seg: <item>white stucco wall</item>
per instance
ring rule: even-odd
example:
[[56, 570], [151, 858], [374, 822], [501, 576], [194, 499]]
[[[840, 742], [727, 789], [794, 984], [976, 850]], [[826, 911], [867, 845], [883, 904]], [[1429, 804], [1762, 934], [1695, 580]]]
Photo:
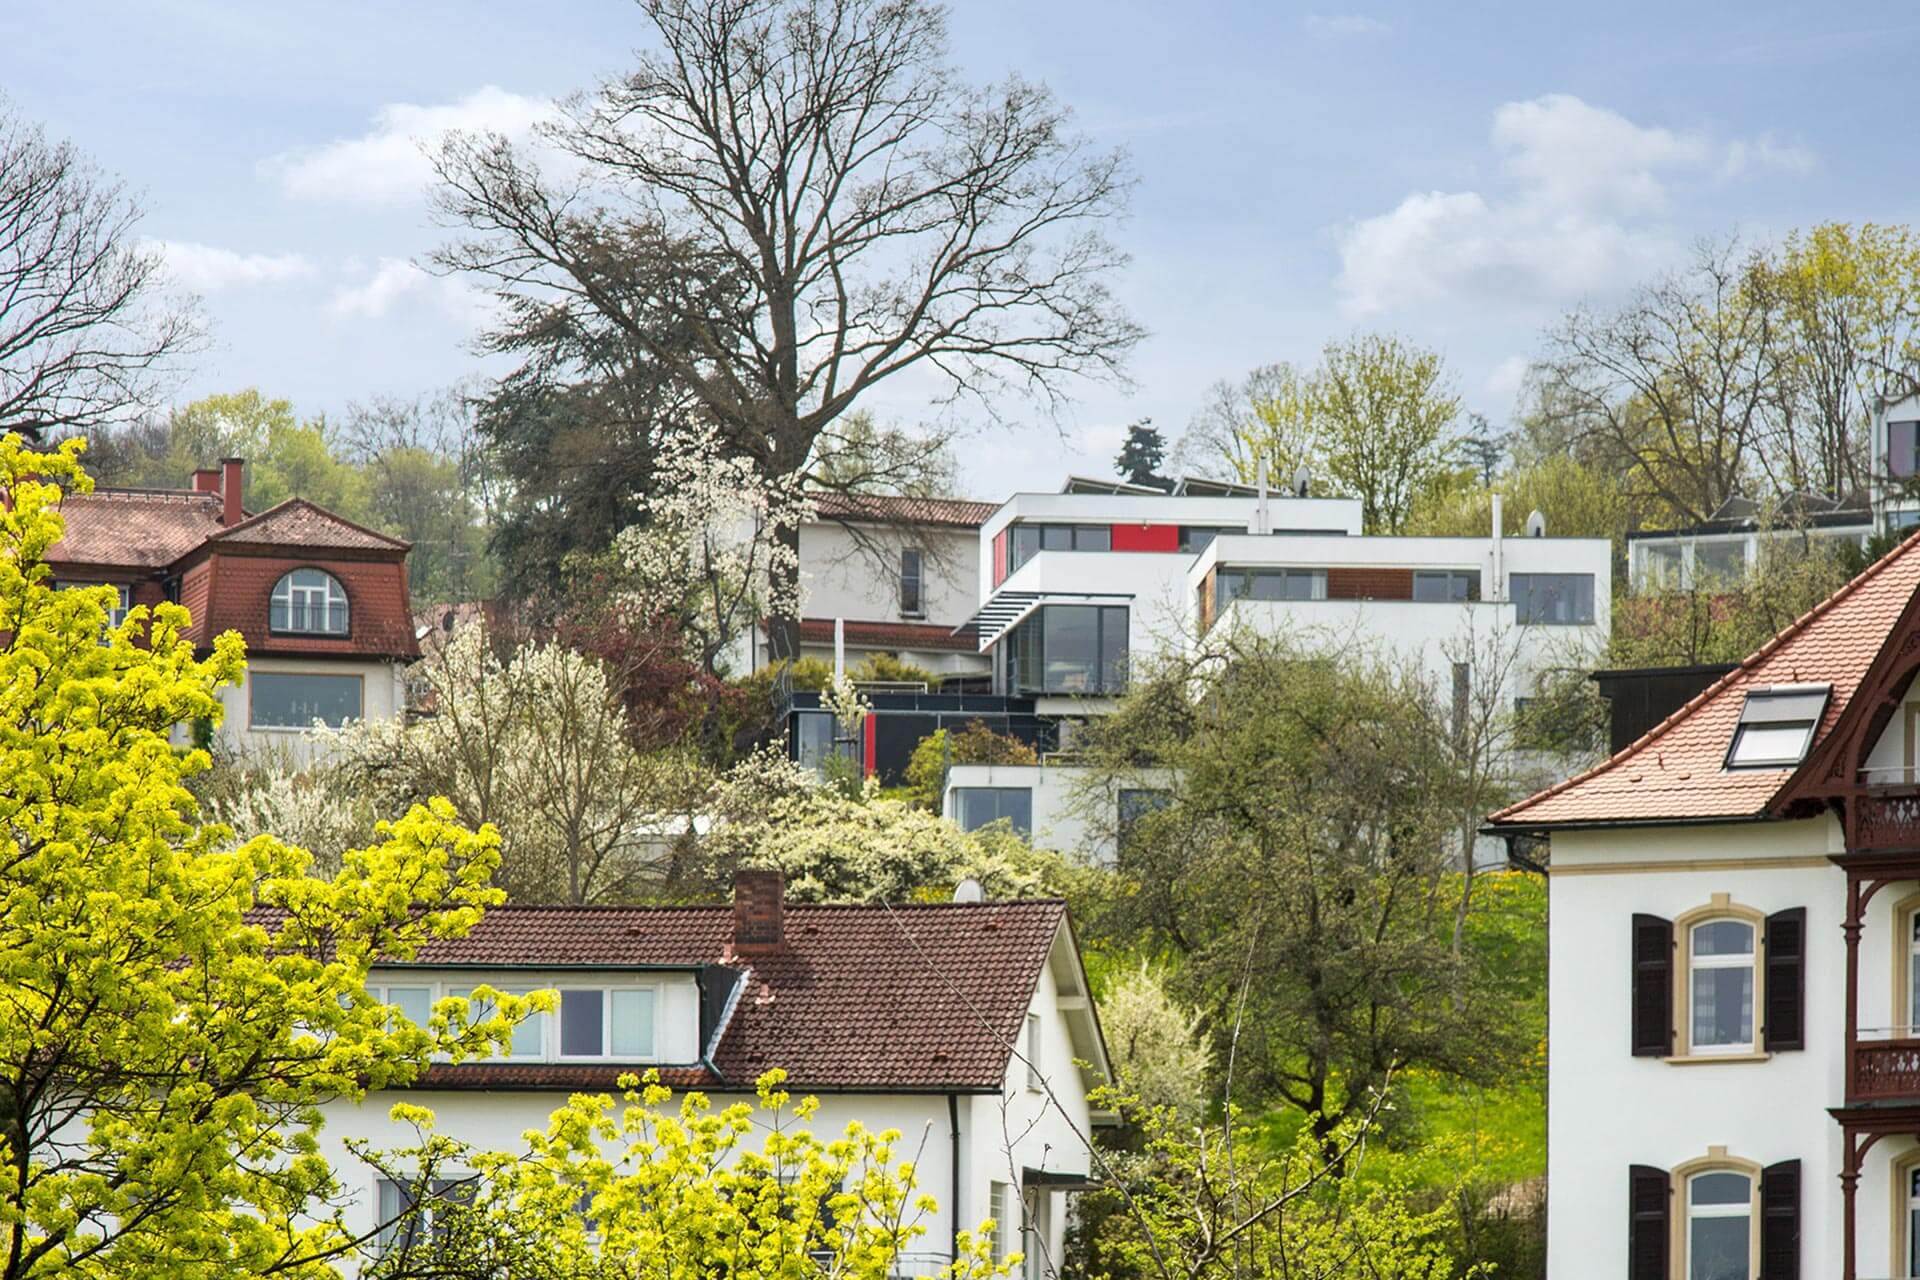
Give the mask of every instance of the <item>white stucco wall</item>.
[[[1548, 1061], [1549, 1275], [1555, 1279], [1626, 1274], [1628, 1167], [1638, 1163], [1669, 1169], [1721, 1145], [1729, 1156], [1766, 1164], [1787, 1159], [1802, 1160], [1802, 1275], [1839, 1274], [1841, 1131], [1825, 1110], [1844, 1099], [1844, 875], [1825, 860], [1840, 844], [1837, 822], [1820, 817], [1799, 822], [1558, 833], [1552, 844]], [[1678, 1064], [1630, 1055], [1631, 917], [1644, 912], [1670, 919], [1710, 903], [1717, 892], [1764, 914], [1802, 906], [1807, 910], [1806, 1050], [1773, 1053], [1767, 1060]], [[1873, 1151], [1860, 1185], [1858, 1245], [1862, 1277], [1901, 1274], [1889, 1266], [1890, 1143]], [[1885, 916], [1870, 923], [1863, 945], [1862, 1010], [1885, 1005], [1893, 942]]]
[[[1032, 844], [1108, 864], [1114, 857], [1113, 838], [1118, 826], [1118, 786], [1092, 787], [1093, 771], [1074, 764], [1045, 762], [1035, 765], [956, 764], [950, 768], [942, 803], [943, 815], [957, 819], [956, 788], [1001, 787], [1029, 789], [1032, 794]], [[1164, 789], [1172, 786], [1170, 771], [1149, 770], [1126, 782], [1127, 789]]]
[[[800, 544], [803, 617], [893, 622], [910, 621], [957, 627], [973, 613], [981, 544], [973, 529], [926, 525], [904, 528], [861, 525], [861, 539], [837, 522], [814, 522], [801, 527]], [[899, 578], [901, 550], [911, 547], [923, 550], [923, 615], [911, 617], [900, 612]]]
[[368, 719], [390, 719], [403, 714], [406, 704], [403, 665], [386, 661], [254, 655], [247, 658], [247, 672], [238, 683], [219, 692], [224, 714], [217, 735], [229, 749], [242, 756], [284, 755], [300, 766], [313, 761], [316, 752], [311, 729], [253, 727], [250, 722], [251, 679], [255, 672], [312, 673], [358, 677], [362, 686], [362, 717]]

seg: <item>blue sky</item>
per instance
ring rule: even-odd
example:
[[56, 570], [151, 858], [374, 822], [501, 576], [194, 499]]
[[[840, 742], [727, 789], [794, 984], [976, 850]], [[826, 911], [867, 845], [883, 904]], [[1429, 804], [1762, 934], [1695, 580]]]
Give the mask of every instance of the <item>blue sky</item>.
[[[1107, 473], [1125, 422], [1146, 415], [1175, 439], [1212, 383], [1273, 359], [1311, 363], [1324, 341], [1363, 328], [1393, 330], [1444, 351], [1468, 405], [1504, 423], [1518, 374], [1545, 324], [1581, 300], [1601, 305], [1678, 258], [1700, 236], [1769, 237], [1822, 220], [1913, 220], [1911, 72], [1920, 26], [1910, 5], [1853, 3], [1843, 13], [1786, 3], [1308, 5], [966, 0], [951, 15], [957, 62], [976, 80], [1017, 71], [1050, 84], [1097, 139], [1129, 148], [1139, 180], [1130, 220], [1115, 235], [1134, 258], [1117, 291], [1150, 335], [1132, 362], [1132, 388], [1084, 385], [1060, 422], [1010, 402], [1011, 428], [984, 429], [961, 453], [962, 489], [984, 498], [1055, 483], [1068, 470]], [[468, 294], [409, 265], [440, 239], [419, 196], [423, 167], [411, 139], [454, 125], [522, 129], [546, 100], [620, 68], [645, 34], [631, 0], [427, 3], [14, 0], [0, 17], [0, 88], [20, 112], [73, 141], [145, 197], [145, 234], [166, 243], [177, 277], [202, 295], [216, 342], [188, 371], [181, 396], [256, 385], [315, 413], [373, 395], [413, 395], [485, 369], [465, 345], [479, 312]], [[873, 403], [881, 417], [911, 423], [927, 412], [906, 387]]]

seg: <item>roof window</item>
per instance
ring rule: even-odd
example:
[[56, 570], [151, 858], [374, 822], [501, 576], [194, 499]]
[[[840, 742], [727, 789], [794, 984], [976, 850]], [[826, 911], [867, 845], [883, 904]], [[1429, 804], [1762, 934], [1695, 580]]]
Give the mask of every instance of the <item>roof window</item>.
[[1829, 684], [1802, 684], [1750, 689], [1725, 760], [1728, 768], [1774, 768], [1797, 765], [1804, 757], [1831, 693]]

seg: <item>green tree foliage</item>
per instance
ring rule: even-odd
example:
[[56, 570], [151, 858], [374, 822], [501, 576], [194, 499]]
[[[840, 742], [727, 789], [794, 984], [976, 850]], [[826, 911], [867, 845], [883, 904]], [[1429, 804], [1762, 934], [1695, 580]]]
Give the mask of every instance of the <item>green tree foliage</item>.
[[1332, 490], [1361, 499], [1364, 531], [1371, 535], [1404, 533], [1419, 501], [1467, 483], [1455, 437], [1461, 406], [1440, 355], [1390, 335], [1362, 334], [1326, 344], [1319, 367], [1304, 377], [1283, 363], [1256, 370], [1241, 384], [1216, 387], [1207, 408], [1198, 417], [1182, 450], [1201, 465], [1228, 466], [1242, 482], [1253, 483], [1264, 460], [1271, 483], [1284, 485], [1303, 469]]
[[309, 853], [263, 834], [233, 849], [222, 827], [200, 825], [185, 779], [208, 765], [206, 754], [170, 745], [174, 725], [220, 716], [217, 688], [242, 670], [241, 638], [225, 632], [199, 660], [181, 607], [137, 608], [102, 640], [110, 591], [54, 589], [41, 554], [61, 536], [61, 487], [87, 492], [75, 441], [51, 453], [29, 452], [11, 435], [0, 437], [0, 587], [0, 826], [8, 833], [0, 880], [0, 1271], [5, 1280], [153, 1277], [327, 1277], [351, 1247], [333, 1174], [313, 1146], [320, 1103], [409, 1082], [438, 1051], [457, 1059], [504, 1043], [527, 1001], [503, 996], [497, 1019], [469, 1026], [465, 1000], [443, 1001], [426, 1028], [395, 1020], [363, 990], [372, 958], [410, 958], [424, 941], [466, 933], [501, 895], [489, 883], [498, 856], [494, 833], [461, 828], [443, 801], [415, 809], [345, 856], [332, 879], [311, 877]]
[[1132, 484], [1163, 489], [1169, 487], [1168, 482], [1158, 473], [1165, 460], [1165, 445], [1161, 433], [1151, 426], [1150, 420], [1143, 419], [1129, 425], [1125, 442], [1115, 461], [1116, 470], [1123, 479]]
[[1312, 1117], [1316, 1132], [1327, 1137], [1394, 1070], [1422, 1066], [1465, 1079], [1496, 1078], [1526, 1041], [1488, 961], [1466, 943], [1476, 904], [1451, 891], [1463, 812], [1485, 788], [1454, 750], [1450, 710], [1435, 703], [1418, 673], [1366, 660], [1312, 655], [1274, 637], [1228, 637], [1217, 651], [1143, 675], [1115, 714], [1087, 727], [1092, 777], [1100, 788], [1150, 784], [1169, 792], [1166, 805], [1136, 825], [1119, 851], [1115, 882], [1096, 913], [1096, 931], [1176, 956], [1172, 992], [1205, 1014], [1217, 1063], [1233, 1050], [1237, 1087]]
[[[453, 1174], [463, 1194], [435, 1208], [435, 1231], [392, 1253], [372, 1274], [378, 1280], [419, 1275], [544, 1277], [553, 1280], [673, 1280], [677, 1277], [724, 1275], [733, 1280], [789, 1280], [808, 1275], [844, 1280], [890, 1280], [901, 1256], [927, 1235], [940, 1206], [919, 1187], [914, 1160], [899, 1157], [904, 1135], [851, 1122], [836, 1136], [815, 1136], [816, 1099], [791, 1102], [777, 1070], [758, 1081], [756, 1101], [714, 1110], [703, 1093], [686, 1093], [675, 1108], [665, 1086], [627, 1076], [621, 1108], [605, 1095], [577, 1095], [553, 1114], [545, 1130], [528, 1133], [525, 1151], [485, 1151], [427, 1134], [416, 1149], [388, 1156], [399, 1164]], [[1003, 1264], [992, 1259], [993, 1221], [953, 1234], [958, 1253], [946, 1280], [996, 1280], [1021, 1262], [1017, 1252]]]
[[1491, 528], [1491, 498], [1496, 492], [1503, 497], [1503, 532], [1509, 536], [1523, 535], [1529, 514], [1537, 510], [1545, 516], [1549, 536], [1607, 538], [1619, 542], [1631, 519], [1629, 501], [1613, 477], [1569, 454], [1555, 454], [1516, 466], [1498, 475], [1495, 482], [1432, 493], [1417, 507], [1405, 531], [1426, 536], [1486, 536]]
[[1032, 747], [1009, 735], [996, 733], [979, 720], [972, 720], [956, 734], [940, 729], [922, 739], [911, 754], [905, 773], [910, 801], [936, 812], [940, 810], [947, 769], [954, 764], [995, 764], [1032, 765], [1038, 763], [1038, 755]]

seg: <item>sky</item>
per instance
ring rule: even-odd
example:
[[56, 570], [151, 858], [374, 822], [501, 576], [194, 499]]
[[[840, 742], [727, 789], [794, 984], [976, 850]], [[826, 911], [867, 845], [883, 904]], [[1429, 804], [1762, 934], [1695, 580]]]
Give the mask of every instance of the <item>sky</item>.
[[[1128, 218], [1111, 233], [1131, 258], [1114, 291], [1146, 332], [1121, 385], [1075, 383], [1057, 414], [1015, 399], [969, 415], [957, 488], [975, 498], [1056, 487], [1066, 473], [1109, 475], [1127, 423], [1147, 417], [1174, 443], [1214, 383], [1276, 360], [1311, 366], [1325, 342], [1364, 330], [1393, 332], [1442, 352], [1466, 407], [1507, 424], [1521, 374], [1547, 327], [1575, 305], [1606, 307], [1682, 260], [1703, 237], [1766, 241], [1820, 221], [1916, 221], [1910, 65], [1920, 48], [1920, 16], [1909, 4], [1699, 3], [1330, 4], [965, 0], [951, 10], [954, 62], [975, 83], [1017, 74], [1047, 83], [1094, 141], [1127, 150], [1136, 179]], [[632, 0], [297, 2], [293, 0], [8, 0], [0, 10], [0, 91], [15, 112], [75, 144], [143, 201], [142, 235], [163, 247], [176, 282], [200, 296], [214, 339], [183, 373], [176, 398], [256, 386], [311, 415], [377, 396], [413, 397], [493, 369], [470, 346], [487, 310], [470, 288], [419, 269], [446, 233], [427, 214], [421, 141], [457, 127], [524, 135], [552, 99], [623, 69], [647, 35]], [[868, 403], [881, 420], [910, 426], [932, 416], [923, 385], [908, 380]]]

